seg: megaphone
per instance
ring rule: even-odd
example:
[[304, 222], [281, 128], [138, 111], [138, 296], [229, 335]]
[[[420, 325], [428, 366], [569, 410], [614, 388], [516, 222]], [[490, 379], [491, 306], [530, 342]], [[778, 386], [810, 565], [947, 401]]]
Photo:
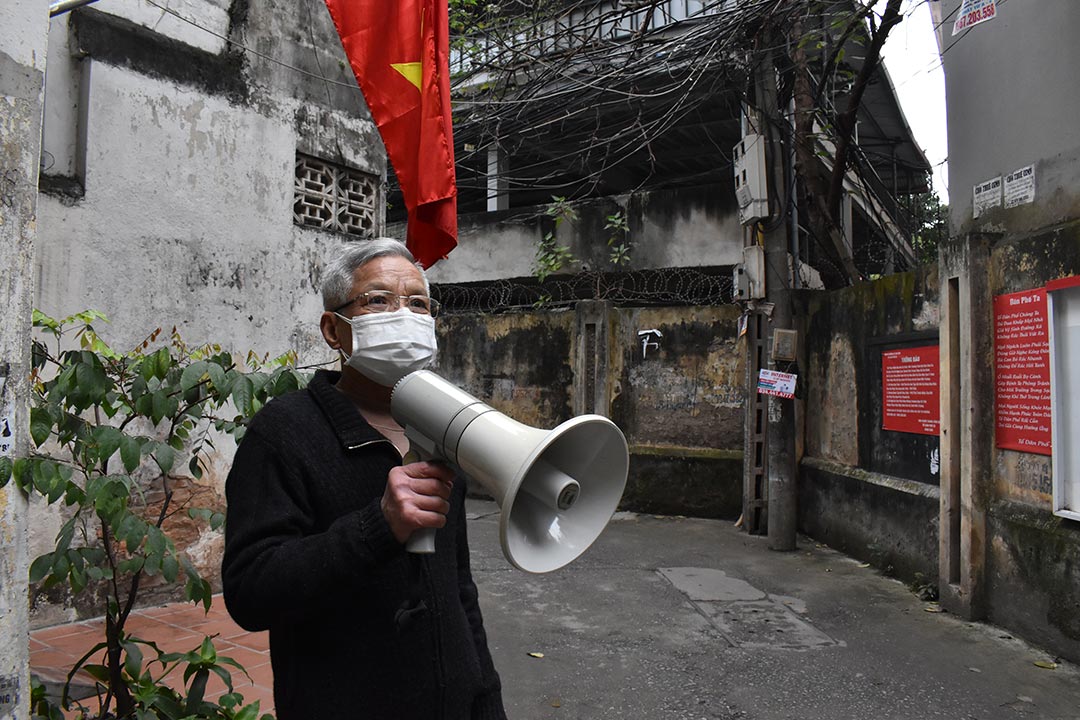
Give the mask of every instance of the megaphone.
[[[625, 487], [629, 463], [628, 445], [621, 431], [609, 419], [595, 414], [576, 417], [549, 431], [526, 426], [493, 409], [431, 371], [423, 370], [409, 374], [396, 384], [391, 394], [391, 413], [421, 457], [446, 460], [483, 485], [500, 506], [500, 541], [506, 560], [525, 572], [538, 573], [553, 571], [573, 561], [594, 542], [614, 514]], [[434, 552], [434, 529], [416, 530], [406, 544], [411, 552]]]

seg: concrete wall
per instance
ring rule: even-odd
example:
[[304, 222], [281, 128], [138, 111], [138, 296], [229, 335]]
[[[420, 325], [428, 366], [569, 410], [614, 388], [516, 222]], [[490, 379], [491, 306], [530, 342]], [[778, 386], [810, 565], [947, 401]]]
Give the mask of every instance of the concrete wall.
[[[738, 309], [732, 306], [708, 307], [618, 308], [588, 301], [571, 310], [540, 310], [491, 315], [447, 315], [439, 321], [440, 354], [436, 370], [495, 408], [526, 424], [548, 429], [584, 411], [608, 415], [625, 434], [631, 449], [630, 480], [621, 506], [628, 510], [713, 517], [738, 517], [741, 500], [744, 351], [737, 338]], [[650, 346], [643, 354], [639, 329], [660, 329], [659, 347]], [[589, 393], [598, 400], [587, 406]]]
[[[1080, 64], [1080, 46], [1073, 40], [1080, 29], [1080, 5], [1073, 0], [1045, 0], [1041, 2], [999, 3], [996, 17], [952, 38], [951, 19], [946, 23], [943, 49], [948, 115], [950, 222], [953, 234], [975, 231], [1029, 231], [1080, 217], [1080, 134], [1073, 119], [1080, 115], [1080, 102], [1075, 71]], [[972, 217], [973, 185], [1031, 164], [1035, 165], [1036, 203], [1011, 209], [998, 209], [976, 219]], [[962, 0], [942, 0], [944, 16], [952, 19]]]
[[928, 266], [831, 293], [805, 293], [797, 299], [805, 339], [804, 384], [805, 439], [799, 479], [799, 527], [812, 537], [872, 563], [884, 571], [912, 581], [919, 574], [931, 581], [937, 577], [939, 440], [937, 436], [882, 430], [882, 351], [938, 344], [938, 276], [936, 266]]
[[[986, 473], [989, 479], [986, 530], [986, 615], [991, 621], [1012, 628], [1029, 639], [1075, 660], [1080, 659], [1080, 524], [1052, 515], [1051, 457], [993, 447], [992, 435]], [[1049, 280], [1080, 274], [1080, 221], [1027, 237], [1001, 241], [990, 251], [989, 284], [991, 296], [1041, 287]], [[992, 403], [993, 387], [985, 389]], [[988, 431], [993, 433], [993, 425], [988, 422]]]
[[[324, 257], [346, 237], [293, 224], [294, 164], [297, 151], [384, 177], [386, 158], [323, 2], [315, 0], [283, 4], [249, 3], [244, 0], [186, 0], [168, 5], [200, 28], [137, 0], [119, 0], [87, 7], [53, 20], [50, 27], [42, 180], [39, 207], [40, 250], [36, 266], [36, 307], [59, 317], [88, 307], [104, 312], [113, 322], [99, 331], [117, 348], [130, 348], [156, 328], [176, 326], [189, 343], [216, 342], [242, 355], [250, 349], [275, 355], [295, 349], [305, 363], [333, 359], [317, 329], [321, 305], [317, 291]], [[177, 479], [181, 492], [197, 496], [200, 506], [221, 507], [232, 446], [224, 441], [203, 480]], [[210, 578], [217, 578], [222, 538], [182, 523], [174, 529], [181, 544]], [[49, 624], [95, 608], [72, 609], [61, 593], [36, 597], [33, 623]], [[31, 555], [49, 550], [61, 518], [39, 509], [35, 516]], [[249, 53], [215, 35], [223, 35], [259, 54]]]
[[[974, 392], [969, 404], [986, 410], [981, 420], [964, 428], [967, 450], [961, 492], [970, 491], [961, 541], [965, 576], [971, 580], [969, 609], [1073, 660], [1080, 658], [1080, 525], [1052, 515], [1051, 458], [995, 448], [993, 420], [992, 298], [997, 295], [1043, 287], [1048, 281], [1080, 273], [1080, 136], [1074, 120], [1080, 108], [1075, 69], [1080, 61], [1080, 48], [1074, 39], [1080, 28], [1080, 4], [1069, 0], [1047, 0], [1043, 2], [997, 3], [997, 17], [954, 37], [944, 32], [943, 51], [947, 95], [952, 246], [943, 255], [943, 283], [958, 282], [961, 289], [960, 308], [970, 307], [970, 315], [960, 314], [958, 333], [983, 352], [963, 360], [959, 382]], [[1034, 201], [1011, 208], [999, 207], [973, 219], [972, 186], [1029, 165], [1034, 166]], [[960, 0], [943, 0], [941, 9], [946, 17], [960, 5]], [[992, 336], [976, 346], [974, 334]]]
[[[37, 185], [48, 24], [46, 2], [33, 2], [6, 7], [0, 30], [0, 300], [4, 305], [3, 321], [0, 325], [0, 458], [6, 463], [29, 450], [29, 334], [33, 285], [32, 264], [36, 242]], [[30, 695], [27, 586], [28, 570], [28, 511], [26, 497], [11, 484], [0, 490], [0, 719], [22, 720], [30, 717]]]
[[[553, 219], [545, 215], [545, 206], [462, 216], [459, 220], [459, 247], [431, 270], [430, 279], [437, 283], [457, 283], [532, 276], [537, 245], [547, 232], [554, 232], [558, 244], [568, 246], [578, 262], [566, 270], [642, 270], [668, 268], [731, 265], [742, 261], [743, 230], [738, 222], [734, 196], [729, 186], [704, 186], [695, 188], [624, 195], [573, 203], [578, 219], [563, 222], [556, 228]], [[612, 232], [604, 229], [607, 215], [621, 212], [629, 224], [630, 262], [616, 267], [610, 263], [607, 241]], [[401, 233], [404, 229], [395, 224], [390, 231]]]

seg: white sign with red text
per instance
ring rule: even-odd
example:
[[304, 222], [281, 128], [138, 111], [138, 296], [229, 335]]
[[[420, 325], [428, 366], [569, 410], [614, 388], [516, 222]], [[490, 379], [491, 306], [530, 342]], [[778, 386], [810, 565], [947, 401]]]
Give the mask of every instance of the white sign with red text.
[[963, 0], [955, 21], [952, 34], [954, 36], [975, 25], [994, 19], [996, 15], [996, 0]]
[[794, 398], [797, 375], [764, 369], [760, 369], [757, 390], [759, 394], [775, 396], [790, 399]]

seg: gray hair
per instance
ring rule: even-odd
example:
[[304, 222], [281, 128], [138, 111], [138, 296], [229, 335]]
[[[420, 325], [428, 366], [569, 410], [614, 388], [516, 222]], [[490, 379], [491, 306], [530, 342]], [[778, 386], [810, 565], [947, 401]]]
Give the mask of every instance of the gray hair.
[[396, 239], [385, 237], [372, 238], [374, 239], [344, 242], [336, 255], [326, 265], [321, 286], [321, 293], [325, 310], [332, 310], [346, 303], [352, 290], [355, 270], [378, 257], [395, 256], [403, 258], [416, 266], [422, 276], [426, 293], [430, 292], [428, 280], [424, 269], [415, 259], [404, 243]]

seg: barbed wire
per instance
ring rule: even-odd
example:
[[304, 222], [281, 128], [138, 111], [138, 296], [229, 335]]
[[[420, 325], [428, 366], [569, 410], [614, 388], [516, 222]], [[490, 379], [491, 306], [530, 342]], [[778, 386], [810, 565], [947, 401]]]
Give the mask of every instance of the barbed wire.
[[733, 303], [732, 268], [722, 266], [701, 268], [671, 268], [622, 272], [582, 271], [572, 275], [551, 276], [540, 282], [532, 278], [505, 279], [488, 282], [453, 284], [432, 284], [431, 295], [441, 303], [445, 314], [491, 314], [524, 309], [557, 309], [570, 307], [583, 300], [601, 300], [624, 306], [709, 306]]

